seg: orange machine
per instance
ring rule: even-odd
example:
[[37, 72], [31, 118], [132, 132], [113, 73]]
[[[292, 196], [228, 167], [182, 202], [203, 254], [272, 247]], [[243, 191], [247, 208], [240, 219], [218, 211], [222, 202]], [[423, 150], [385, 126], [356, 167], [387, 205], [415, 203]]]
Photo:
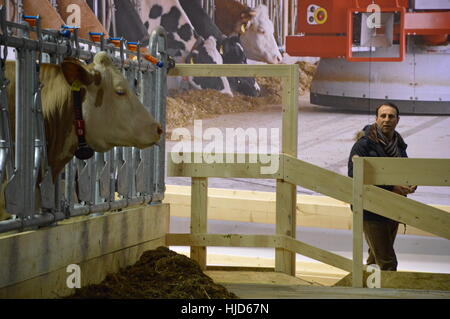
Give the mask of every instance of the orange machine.
[[[446, 1], [434, 1], [382, 0], [375, 1], [369, 0], [300, 0], [298, 4], [298, 23], [297, 31], [299, 35], [287, 36], [286, 51], [292, 56], [313, 56], [325, 58], [339, 57], [345, 58], [349, 61], [403, 61], [406, 48], [406, 36], [411, 35], [419, 36], [429, 45], [445, 44], [450, 33], [450, 10], [446, 9], [440, 9]], [[388, 57], [356, 58], [353, 48], [358, 47], [364, 35], [372, 41], [374, 48], [387, 42], [398, 46], [398, 56]], [[373, 23], [374, 28], [370, 28], [371, 19], [375, 20], [380, 17], [380, 24]], [[419, 3], [423, 6], [417, 6], [418, 10], [414, 5]], [[426, 4], [432, 9], [426, 9]], [[363, 23], [363, 19], [369, 23]], [[390, 35], [386, 32], [390, 30]]]
[[320, 63], [311, 87], [311, 103], [319, 105], [336, 107], [342, 109], [360, 111], [373, 110], [377, 105], [386, 101], [394, 102], [401, 107], [403, 113], [430, 114], [450, 114], [450, 73], [447, 68], [450, 63], [450, 1], [446, 0], [298, 0], [297, 34], [286, 38], [286, 51], [290, 56], [320, 57]]

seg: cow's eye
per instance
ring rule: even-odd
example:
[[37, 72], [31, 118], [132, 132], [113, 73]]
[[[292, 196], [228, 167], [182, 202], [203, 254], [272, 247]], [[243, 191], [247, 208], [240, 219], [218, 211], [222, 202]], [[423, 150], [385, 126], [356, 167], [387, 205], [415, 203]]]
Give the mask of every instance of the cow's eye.
[[115, 89], [115, 93], [120, 96], [123, 96], [127, 94], [125, 93], [127, 93], [125, 88], [122, 86], [116, 86]]

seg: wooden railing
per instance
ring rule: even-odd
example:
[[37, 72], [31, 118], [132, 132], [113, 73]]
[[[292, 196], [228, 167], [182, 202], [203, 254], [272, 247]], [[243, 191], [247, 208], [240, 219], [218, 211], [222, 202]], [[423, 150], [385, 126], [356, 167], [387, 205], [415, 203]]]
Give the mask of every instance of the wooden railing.
[[[196, 153], [182, 154], [191, 161], [177, 163], [172, 160], [180, 155], [169, 153], [167, 175], [173, 177], [192, 177], [191, 202], [191, 234], [167, 234], [166, 241], [167, 246], [191, 246], [191, 257], [199, 263], [202, 268], [206, 268], [206, 246], [237, 247], [266, 247], [275, 249], [275, 271], [295, 276], [295, 254], [297, 253], [349, 272], [353, 272], [353, 287], [362, 287], [364, 265], [362, 259], [362, 210], [366, 209], [381, 215], [407, 224], [450, 240], [450, 213], [419, 203], [372, 185], [390, 184], [450, 186], [450, 159], [411, 159], [355, 158], [354, 179], [336, 173], [297, 159], [298, 113], [298, 65], [271, 66], [197, 65], [178, 65], [170, 75], [195, 76], [275, 76], [283, 78], [283, 97], [282, 146], [281, 153], [276, 157], [279, 161], [279, 171], [269, 175], [261, 173], [261, 168], [268, 164], [250, 163], [251, 154], [246, 154], [246, 160], [241, 163], [235, 161], [211, 164], [195, 163], [194, 159], [202, 158], [202, 154]], [[276, 235], [259, 235], [207, 234], [208, 178], [240, 178], [277, 179], [276, 198]], [[352, 203], [354, 207], [353, 228], [353, 260], [321, 249], [295, 239], [296, 231], [296, 189], [297, 185], [348, 203]], [[237, 154], [222, 154], [223, 158], [234, 158]]]
[[353, 159], [354, 167], [353, 192], [352, 200], [353, 210], [353, 287], [362, 287], [363, 273], [362, 265], [363, 247], [363, 210], [365, 209], [383, 216], [420, 229], [450, 240], [450, 214], [442, 210], [421, 203], [371, 185], [409, 185], [432, 186], [450, 186], [450, 159], [418, 159], [357, 157]]

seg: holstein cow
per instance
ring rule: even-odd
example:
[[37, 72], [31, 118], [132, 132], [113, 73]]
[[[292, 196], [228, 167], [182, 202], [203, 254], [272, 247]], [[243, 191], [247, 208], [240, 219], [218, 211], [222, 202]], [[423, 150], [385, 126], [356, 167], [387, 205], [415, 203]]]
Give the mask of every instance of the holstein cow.
[[[216, 48], [216, 41], [214, 37], [210, 37], [206, 40], [200, 37], [196, 44], [189, 54], [186, 59], [189, 63], [196, 64], [222, 64], [223, 62], [222, 56], [219, 53]], [[227, 78], [223, 77], [219, 78], [201, 77], [194, 77], [190, 79], [190, 83], [197, 89], [214, 89], [218, 88], [223, 89], [222, 86], [228, 84]]]
[[[85, 122], [85, 138], [88, 145], [97, 152], [106, 152], [117, 146], [132, 146], [142, 149], [152, 146], [158, 142], [163, 132], [160, 124], [156, 122], [129, 86], [128, 82], [105, 52], [100, 52], [95, 55], [93, 64], [85, 65], [74, 59], [64, 61], [61, 65], [43, 64], [40, 69], [40, 80], [43, 86], [42, 93], [42, 102], [46, 136], [48, 147], [47, 151], [49, 163], [52, 169], [53, 180], [55, 180], [64, 167], [73, 157], [78, 147], [78, 138], [75, 127], [75, 114], [71, 86], [77, 81], [81, 86], [83, 118]], [[6, 68], [6, 77], [11, 81], [7, 91], [9, 109], [12, 127], [11, 131], [14, 135], [15, 101], [15, 61], [8, 61]], [[0, 219], [5, 216], [3, 204], [0, 208]]]
[[274, 28], [273, 23], [269, 18], [267, 5], [260, 5], [251, 9], [234, 0], [215, 0], [216, 9], [215, 12], [215, 20], [220, 30], [226, 34], [232, 30], [240, 35], [240, 41], [244, 49], [248, 59], [264, 62], [272, 64], [277, 64], [281, 63], [283, 59], [274, 36]]
[[[149, 31], [153, 29], [157, 26], [161, 26], [167, 31], [168, 43], [168, 53], [179, 63], [184, 63], [186, 58], [190, 53], [193, 47], [201, 40], [194, 30], [194, 28], [177, 0], [143, 0], [141, 3], [141, 20]], [[218, 90], [222, 93], [233, 96], [228, 80], [224, 77], [219, 78], [210, 78], [210, 82], [218, 85], [212, 88]], [[214, 53], [210, 47], [210, 52], [211, 56], [215, 56], [220, 55], [216, 48]], [[190, 78], [189, 82], [193, 84], [194, 79]], [[197, 84], [195, 88], [199, 88]]]
[[[217, 47], [223, 58], [223, 64], [247, 64], [247, 58], [244, 52], [244, 50], [237, 36], [230, 37], [226, 37], [213, 22], [206, 12], [202, 8], [199, 3], [191, 0], [178, 0], [191, 22], [196, 32], [204, 38], [207, 39], [212, 36], [216, 41]], [[255, 79], [250, 77], [242, 78], [233, 77], [235, 78], [228, 78], [232, 90], [249, 96], [258, 96], [260, 93], [260, 88]]]

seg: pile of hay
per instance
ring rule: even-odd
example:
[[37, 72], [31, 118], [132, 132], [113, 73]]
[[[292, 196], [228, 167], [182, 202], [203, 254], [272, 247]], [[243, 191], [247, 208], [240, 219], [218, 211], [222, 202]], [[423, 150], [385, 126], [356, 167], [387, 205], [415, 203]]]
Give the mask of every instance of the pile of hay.
[[[281, 78], [269, 77], [260, 77], [256, 79], [261, 89], [261, 97], [250, 97], [237, 94], [233, 97], [211, 89], [182, 91], [173, 91], [167, 99], [167, 131], [169, 132], [176, 128], [192, 125], [195, 119], [202, 119], [222, 114], [246, 112], [256, 110], [262, 106], [273, 105], [280, 105], [282, 102], [282, 82]], [[308, 93], [317, 67], [317, 65], [306, 62], [298, 62], [299, 68], [299, 94], [302, 95]]]
[[237, 299], [237, 296], [227, 290], [222, 286], [214, 283], [212, 279], [203, 273], [198, 263], [185, 256], [172, 251], [165, 247], [161, 247], [155, 250], [145, 252], [136, 264], [123, 269], [118, 274], [109, 274], [102, 283], [85, 287], [76, 291], [74, 295], [66, 298], [68, 299]]

